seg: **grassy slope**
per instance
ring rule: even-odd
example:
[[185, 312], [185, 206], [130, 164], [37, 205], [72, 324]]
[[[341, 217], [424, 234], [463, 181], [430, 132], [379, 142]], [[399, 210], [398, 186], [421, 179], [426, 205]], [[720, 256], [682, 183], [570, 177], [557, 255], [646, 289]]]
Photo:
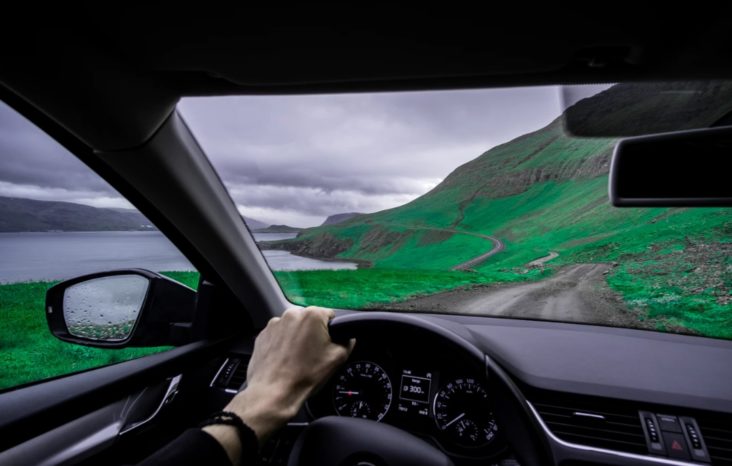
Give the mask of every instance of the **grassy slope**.
[[[277, 275], [291, 300], [303, 304], [318, 304], [340, 307], [365, 307], [402, 300], [408, 297], [466, 285], [536, 279], [547, 274], [527, 270], [525, 264], [554, 250], [561, 255], [546, 265], [554, 267], [575, 263], [594, 262], [619, 262], [619, 266], [609, 277], [609, 285], [623, 294], [630, 306], [642, 310], [666, 323], [660, 330], [680, 327], [710, 336], [732, 338], [732, 315], [730, 301], [732, 285], [732, 261], [728, 247], [732, 231], [732, 216], [729, 209], [613, 209], [607, 202], [607, 179], [603, 176], [587, 180], [538, 183], [522, 194], [500, 198], [475, 201], [466, 210], [459, 228], [499, 236], [506, 245], [506, 249], [478, 268], [478, 274], [447, 271], [450, 267], [486, 248], [485, 240], [470, 236], [454, 235], [442, 243], [420, 244], [419, 239], [427, 233], [418, 229], [394, 250], [387, 248], [355, 256], [373, 261], [376, 268], [354, 271], [294, 272]], [[699, 262], [698, 247], [705, 247], [705, 269], [689, 274], [689, 265]], [[365, 245], [357, 243], [341, 257], [349, 257]], [[689, 277], [696, 277], [700, 282], [689, 286]]]
[[[610, 286], [622, 293], [628, 305], [665, 323], [666, 329], [680, 327], [711, 336], [732, 338], [732, 273], [728, 247], [732, 230], [731, 209], [614, 209], [607, 199], [607, 173], [614, 140], [568, 138], [557, 120], [546, 127], [494, 148], [455, 170], [433, 191], [403, 206], [354, 219], [343, 224], [314, 228], [303, 233], [298, 241], [308, 241], [325, 234], [352, 242], [349, 248], [336, 257], [369, 260], [375, 268], [371, 271], [299, 272], [280, 277], [286, 289], [293, 287], [290, 298], [301, 304], [319, 303], [333, 306], [358, 307], [398, 300], [402, 297], [473, 283], [531, 279], [540, 276], [534, 272], [527, 273], [526, 264], [555, 250], [560, 256], [547, 264], [550, 268], [580, 262], [620, 262], [608, 279]], [[507, 248], [479, 267], [477, 278], [466, 272], [447, 272], [451, 267], [491, 248], [485, 240], [473, 236], [456, 234], [440, 241], [431, 241], [426, 227], [455, 229], [498, 236]], [[707, 126], [732, 107], [732, 88], [713, 86], [705, 91], [692, 121], [662, 121], [667, 127]], [[637, 116], [664, 103], [658, 99], [672, 99], [665, 105], [689, 106], [688, 101], [678, 102], [674, 95], [660, 94], [639, 105], [630, 105], [638, 96], [626, 86], [615, 97], [608, 93], [597, 98], [596, 109], [589, 103], [579, 110], [601, 113], [608, 126], [615, 124], [601, 106], [627, 100], [622, 107]], [[690, 265], [698, 263], [703, 256], [706, 266], [695, 274], [688, 273]], [[336, 294], [328, 295], [328, 282], [338, 283]], [[410, 273], [433, 283], [430, 287], [421, 280], [405, 279]], [[368, 278], [379, 279], [375, 290]], [[688, 285], [693, 274], [699, 283]], [[680, 114], [688, 120], [690, 112]], [[726, 107], [717, 104], [729, 101]]]
[[395, 302], [420, 295], [430, 294], [460, 287], [501, 282], [512, 282], [539, 278], [546, 275], [546, 271], [535, 270], [523, 275], [502, 272], [474, 273], [456, 271], [414, 270], [391, 268], [370, 268], [355, 270], [332, 270], [276, 272], [275, 275], [285, 291], [289, 300], [297, 304], [359, 309], [357, 308], [377, 307], [383, 304]]
[[[32, 282], [0, 285], [0, 351], [3, 359], [0, 374], [0, 390], [27, 383], [124, 361], [163, 351], [168, 347], [148, 348], [105, 349], [92, 348], [66, 343], [55, 338], [48, 329], [44, 311], [46, 290], [55, 284], [54, 282]], [[170, 272], [166, 275], [194, 288], [198, 286], [198, 274], [189, 272]]]

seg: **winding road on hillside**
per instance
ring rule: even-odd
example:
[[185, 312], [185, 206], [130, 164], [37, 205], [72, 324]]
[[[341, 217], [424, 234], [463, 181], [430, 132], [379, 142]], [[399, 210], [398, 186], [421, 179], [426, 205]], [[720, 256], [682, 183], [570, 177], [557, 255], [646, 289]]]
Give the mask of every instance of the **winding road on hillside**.
[[417, 298], [390, 306], [390, 308], [417, 311], [468, 314], [568, 321], [637, 327], [639, 323], [636, 317], [627, 310], [619, 296], [608, 287], [604, 276], [613, 268], [608, 264], [575, 264], [562, 269], [550, 278], [537, 282], [507, 285], [480, 286], [455, 290]]
[[469, 270], [479, 265], [492, 256], [502, 251], [505, 247], [503, 242], [499, 239], [495, 237], [486, 235], [477, 235], [492, 242], [493, 246], [490, 250], [474, 258], [452, 267], [452, 270]]
[[462, 230], [448, 228], [418, 227], [408, 225], [396, 224], [391, 224], [389, 225], [415, 230], [422, 230], [442, 232], [448, 232], [454, 234], [461, 234], [485, 239], [491, 243], [491, 249], [473, 258], [452, 267], [451, 270], [469, 270], [479, 265], [492, 256], [504, 250], [505, 246], [501, 240], [493, 236]]

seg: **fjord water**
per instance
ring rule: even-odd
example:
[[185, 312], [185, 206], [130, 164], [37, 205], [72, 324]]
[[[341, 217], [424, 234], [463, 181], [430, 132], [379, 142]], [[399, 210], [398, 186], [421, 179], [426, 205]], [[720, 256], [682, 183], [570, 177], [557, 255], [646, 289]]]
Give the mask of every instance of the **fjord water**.
[[[88, 273], [125, 268], [141, 268], [157, 271], [186, 271], [195, 269], [170, 242], [159, 232], [142, 232], [125, 231], [121, 232], [44, 232], [0, 233], [0, 283], [8, 283], [28, 281], [61, 280]], [[263, 251], [268, 263], [273, 270], [303, 270], [357, 268], [352, 262], [322, 261], [293, 255], [285, 251]], [[254, 235], [257, 241], [274, 240], [290, 238], [295, 234], [259, 233]]]

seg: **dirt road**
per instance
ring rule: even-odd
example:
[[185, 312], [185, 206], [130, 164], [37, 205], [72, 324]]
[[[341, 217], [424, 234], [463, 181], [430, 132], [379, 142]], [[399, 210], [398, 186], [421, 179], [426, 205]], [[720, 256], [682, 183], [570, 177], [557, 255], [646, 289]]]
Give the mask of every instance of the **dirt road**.
[[479, 236], [492, 242], [493, 246], [490, 250], [474, 258], [462, 263], [452, 267], [452, 270], [468, 270], [479, 265], [492, 256], [500, 252], [504, 249], [504, 244], [498, 238], [486, 235], [479, 235]]
[[545, 263], [554, 259], [559, 256], [559, 253], [551, 251], [548, 255], [532, 261], [527, 264], [528, 267], [540, 267], [544, 265]]
[[514, 285], [482, 286], [436, 294], [415, 299], [393, 305], [397, 309], [405, 309], [417, 311], [486, 315], [594, 323], [638, 327], [639, 323], [636, 316], [625, 307], [618, 295], [607, 287], [604, 274], [612, 267], [607, 264], [576, 264], [562, 269], [550, 278], [537, 282]]

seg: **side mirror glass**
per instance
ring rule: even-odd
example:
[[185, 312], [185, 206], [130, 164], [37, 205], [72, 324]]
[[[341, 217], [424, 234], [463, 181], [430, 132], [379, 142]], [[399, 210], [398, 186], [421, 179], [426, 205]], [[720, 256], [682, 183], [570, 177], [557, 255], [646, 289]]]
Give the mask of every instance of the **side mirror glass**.
[[140, 275], [128, 274], [126, 275], [116, 275], [92, 279], [70, 286], [64, 290], [62, 312], [70, 335], [77, 337], [100, 341], [124, 341], [130, 337], [139, 317], [149, 289], [150, 280]]
[[197, 334], [194, 328], [197, 302], [197, 293], [189, 287], [156, 273], [141, 269], [131, 269], [98, 273], [75, 278], [59, 283], [48, 290], [46, 297], [46, 316], [49, 327], [54, 336], [64, 341], [89, 346], [110, 348], [179, 345], [195, 341]]

